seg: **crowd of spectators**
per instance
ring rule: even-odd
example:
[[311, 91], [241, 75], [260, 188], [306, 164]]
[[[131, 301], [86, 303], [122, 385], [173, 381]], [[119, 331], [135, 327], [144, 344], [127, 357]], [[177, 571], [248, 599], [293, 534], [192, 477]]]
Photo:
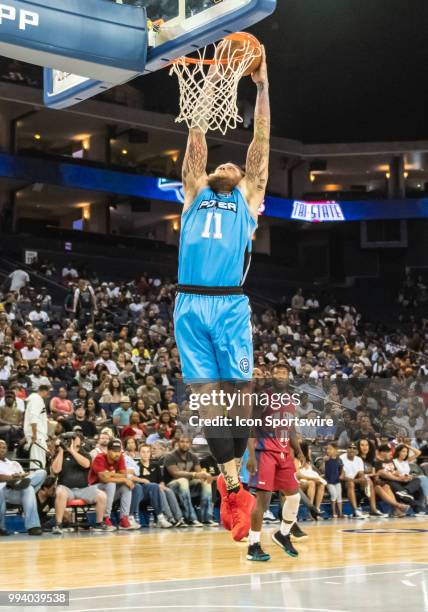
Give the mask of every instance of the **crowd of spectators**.
[[[60, 305], [45, 286], [34, 287], [26, 270], [15, 270], [5, 282], [0, 297], [0, 439], [0, 526], [3, 532], [5, 505], [22, 499], [28, 532], [41, 533], [36, 510], [49, 529], [59, 533], [70, 518], [66, 504], [79, 497], [95, 505], [97, 530], [113, 530], [112, 509], [119, 505], [119, 529], [139, 529], [140, 509], [150, 506], [160, 527], [214, 525], [213, 506], [217, 469], [210, 454], [193, 451], [207, 448], [201, 430], [189, 424], [190, 409], [173, 332], [174, 282], [145, 275], [133, 282], [101, 282], [95, 273], [84, 275], [70, 262], [60, 272], [47, 262], [45, 277], [52, 279], [58, 274], [67, 294]], [[428, 494], [423, 465], [428, 458], [428, 412], [427, 321], [410, 318], [404, 329], [389, 333], [365, 319], [352, 305], [339, 305], [332, 299], [327, 303], [315, 295], [305, 298], [301, 289], [287, 303], [253, 313], [255, 379], [269, 386], [274, 365], [289, 369], [289, 388], [300, 396], [296, 414], [309, 420], [299, 428], [308, 464], [296, 466], [302, 490], [318, 511], [327, 489], [334, 516], [342, 514], [342, 489], [347, 495], [355, 516], [364, 516], [358, 506], [360, 496], [365, 496], [373, 514], [378, 513], [376, 499], [388, 503], [397, 517], [405, 514], [409, 505], [417, 512], [423, 512]], [[30, 476], [15, 461], [27, 458], [33, 471]], [[312, 420], [318, 416], [331, 418], [330, 425], [317, 426]], [[48, 513], [55, 507], [55, 519]]]

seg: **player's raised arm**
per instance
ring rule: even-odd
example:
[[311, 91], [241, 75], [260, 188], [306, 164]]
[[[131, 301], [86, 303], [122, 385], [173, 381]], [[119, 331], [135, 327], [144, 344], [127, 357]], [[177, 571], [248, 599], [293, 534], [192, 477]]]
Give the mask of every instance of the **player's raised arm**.
[[204, 132], [199, 128], [195, 127], [190, 129], [187, 143], [187, 147], [182, 168], [182, 178], [184, 189], [184, 194], [185, 198], [183, 212], [191, 205], [198, 193], [207, 181], [206, 167], [207, 163], [207, 157], [208, 151]]
[[252, 214], [257, 217], [258, 210], [264, 199], [268, 181], [269, 161], [270, 131], [270, 125], [271, 119], [270, 112], [269, 89], [265, 49], [262, 45], [262, 61], [258, 70], [251, 76], [257, 87], [257, 98], [254, 119], [254, 137], [248, 151], [246, 165], [246, 175], [243, 181], [243, 189]]

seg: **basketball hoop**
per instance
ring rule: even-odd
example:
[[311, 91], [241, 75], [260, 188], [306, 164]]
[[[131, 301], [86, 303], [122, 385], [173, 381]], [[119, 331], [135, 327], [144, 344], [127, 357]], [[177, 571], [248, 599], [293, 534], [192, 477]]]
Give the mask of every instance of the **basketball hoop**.
[[210, 130], [218, 130], [224, 135], [228, 129], [235, 129], [243, 120], [238, 111], [237, 100], [238, 85], [241, 78], [254, 72], [259, 67], [262, 55], [261, 47], [259, 41], [249, 33], [239, 32], [227, 36], [219, 42], [213, 45], [214, 53], [210, 54], [207, 47], [198, 50], [198, 57], [182, 57], [173, 61], [170, 71], [170, 75], [174, 74], [178, 77], [180, 93], [180, 113], [175, 122], [185, 122], [188, 128], [199, 127], [204, 133]]

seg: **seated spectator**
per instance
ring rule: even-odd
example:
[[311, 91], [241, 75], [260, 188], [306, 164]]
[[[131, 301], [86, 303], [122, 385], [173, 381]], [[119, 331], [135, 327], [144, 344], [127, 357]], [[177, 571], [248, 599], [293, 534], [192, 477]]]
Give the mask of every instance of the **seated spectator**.
[[24, 435], [23, 427], [24, 417], [24, 411], [23, 407], [19, 407], [15, 393], [12, 389], [5, 392], [4, 404], [0, 408], [0, 437], [6, 441], [9, 450], [13, 450], [14, 446], [23, 439]]
[[[404, 444], [401, 444], [396, 447], [393, 462], [398, 472], [402, 475], [408, 476], [411, 475], [411, 463], [417, 470], [417, 467], [415, 463], [417, 459], [421, 454], [420, 450]], [[425, 497], [425, 505], [428, 506], [428, 477], [420, 470], [420, 474], [413, 472], [413, 476], [415, 476], [419, 479], [422, 490]]]
[[91, 463], [91, 457], [82, 447], [80, 435], [65, 434], [59, 441], [56, 453], [51, 466], [52, 473], [58, 477], [58, 483], [55, 500], [55, 512], [56, 524], [52, 529], [52, 533], [61, 534], [64, 514], [68, 502], [77, 499], [82, 499], [89, 504], [95, 504], [96, 510], [96, 522], [95, 529], [101, 531], [108, 531], [112, 527], [103, 521], [107, 500], [106, 494], [95, 486], [88, 486], [88, 476]]
[[156, 458], [158, 449], [157, 445], [150, 446], [142, 444], [139, 451], [140, 457], [140, 474], [151, 482], [159, 484], [160, 490], [162, 510], [165, 515], [167, 520], [175, 527], [188, 527], [184, 520], [183, 514], [179, 505], [174, 491], [166, 486], [163, 473], [163, 468], [160, 457]]
[[116, 427], [122, 427], [129, 426], [130, 422], [130, 418], [132, 413], [131, 406], [131, 401], [129, 396], [122, 395], [120, 401], [120, 406], [114, 410], [113, 415], [113, 425]]
[[73, 403], [74, 411], [74, 415], [62, 421], [65, 431], [71, 431], [78, 427], [80, 428], [85, 438], [95, 438], [98, 432], [95, 423], [91, 420], [89, 420], [87, 412], [83, 404], [80, 400], [75, 400]]
[[47, 376], [43, 374], [42, 369], [38, 362], [33, 364], [31, 370], [30, 379], [32, 384], [31, 389], [34, 392], [38, 391], [39, 387], [42, 385], [47, 386], [51, 386], [50, 381]]
[[93, 421], [97, 427], [102, 426], [108, 421], [107, 416], [104, 410], [96, 398], [88, 396], [84, 403], [88, 420]]
[[303, 464], [297, 459], [295, 459], [296, 467], [296, 475], [304, 492], [306, 493], [311, 503], [319, 512], [324, 495], [326, 482], [317, 471], [316, 471], [311, 462], [311, 451], [307, 441], [302, 441], [300, 444], [305, 460]]
[[151, 445], [157, 442], [163, 442], [168, 443], [169, 439], [167, 436], [168, 432], [168, 426], [165, 424], [160, 424], [156, 431], [147, 436], [146, 440], [146, 444]]
[[125, 361], [124, 368], [119, 375], [119, 379], [125, 389], [132, 388], [136, 387], [136, 379], [134, 371], [134, 363], [129, 359]]
[[123, 396], [122, 389], [122, 384], [119, 378], [114, 376], [109, 379], [108, 385], [101, 394], [100, 401], [101, 404], [119, 404]]
[[53, 418], [57, 419], [60, 417], [62, 418], [71, 416], [73, 413], [73, 406], [71, 400], [68, 399], [68, 393], [66, 387], [60, 387], [58, 390], [58, 395], [53, 396], [50, 402], [50, 407], [51, 413]]
[[107, 497], [107, 502], [104, 521], [108, 528], [112, 528], [112, 522], [110, 517], [114, 501], [120, 500], [120, 517], [118, 529], [123, 530], [129, 530], [139, 528], [131, 525], [129, 518], [132, 495], [132, 491], [135, 485], [129, 477], [127, 471], [125, 459], [120, 440], [116, 439], [112, 439], [107, 443], [107, 453], [98, 453], [93, 459], [89, 474], [88, 480], [90, 485], [98, 485], [98, 488], [106, 493]]
[[110, 440], [114, 438], [112, 430], [108, 428], [104, 428], [100, 433], [95, 447], [91, 450], [90, 454], [92, 459], [98, 454], [103, 453], [107, 453], [107, 447]]
[[365, 439], [371, 440], [376, 444], [376, 433], [373, 427], [369, 416], [362, 416], [360, 420], [359, 426], [357, 430], [353, 433], [353, 441], [356, 442], [360, 439], [364, 438]]
[[157, 422], [154, 429], [159, 430], [162, 425], [164, 426], [165, 436], [168, 440], [169, 439], [173, 438], [176, 428], [174, 421], [170, 414], [168, 410], [163, 410], [160, 414]]
[[291, 302], [291, 307], [296, 310], [299, 310], [304, 308], [305, 304], [305, 300], [303, 296], [303, 292], [301, 288], [297, 290], [296, 294], [292, 297]]
[[25, 528], [28, 534], [34, 536], [38, 536], [42, 535], [39, 516], [37, 510], [36, 493], [46, 478], [46, 470], [39, 470], [29, 473], [25, 473], [20, 464], [7, 458], [7, 445], [5, 441], [0, 440], [0, 536], [9, 535], [5, 528], [6, 503], [22, 506], [24, 519]]
[[34, 309], [30, 312], [28, 316], [28, 320], [40, 329], [43, 329], [49, 321], [49, 316], [46, 311], [42, 310], [42, 303], [36, 303]]
[[147, 408], [153, 408], [156, 414], [158, 414], [161, 398], [160, 391], [155, 385], [155, 380], [153, 376], [146, 376], [145, 384], [141, 386], [137, 389], [137, 395], [143, 399], [144, 403]]
[[[41, 525], [43, 531], [51, 531], [56, 524], [56, 518], [49, 516], [50, 511], [55, 507], [56, 485], [56, 476], [47, 476], [47, 477], [36, 494], [37, 504], [37, 509]], [[64, 516], [67, 516], [67, 524], [71, 523], [71, 513], [65, 512]]]
[[122, 428], [121, 435], [122, 440], [129, 437], [134, 438], [138, 441], [140, 441], [144, 439], [146, 435], [146, 430], [145, 426], [141, 422], [141, 418], [139, 412], [132, 412], [130, 418], [129, 425]]
[[342, 404], [345, 409], [354, 411], [358, 408], [359, 404], [359, 399], [354, 396], [354, 392], [352, 388], [353, 387], [348, 386], [346, 395], [342, 400]]
[[376, 457], [376, 447], [372, 440], [365, 438], [360, 438], [357, 443], [357, 455], [362, 459], [364, 468], [364, 473], [367, 480], [367, 484], [365, 488], [365, 493], [368, 499], [370, 506], [370, 514], [373, 516], [387, 516], [377, 509], [375, 499], [376, 493], [375, 480], [376, 482], [374, 464]]
[[69, 262], [63, 267], [62, 272], [62, 278], [64, 283], [67, 284], [71, 281], [77, 279], [79, 275], [75, 267]]
[[308, 401], [308, 394], [305, 392], [300, 395], [300, 403], [296, 408], [296, 412], [298, 417], [303, 418], [307, 416], [308, 414], [314, 410], [314, 407], [312, 402]]
[[[141, 470], [139, 463], [135, 459], [130, 452], [125, 452], [125, 460], [127, 469], [127, 473], [129, 477], [135, 485], [132, 491], [132, 497], [130, 515], [130, 524], [135, 528], [140, 528], [139, 517], [140, 507], [150, 505], [153, 509], [159, 526], [166, 529], [174, 526], [166, 518], [163, 511], [160, 488], [159, 484], [155, 483], [144, 477], [140, 476]], [[128, 441], [135, 444], [135, 441], [131, 437]]]
[[[182, 436], [178, 442], [177, 449], [165, 456], [164, 461], [166, 483], [176, 494], [179, 499], [184, 510], [184, 516], [188, 524], [195, 527], [200, 527], [204, 524], [215, 526], [217, 525], [212, 518], [212, 490], [211, 486], [212, 478], [208, 473], [202, 471], [198, 457], [194, 453], [190, 451], [191, 441], [189, 438]], [[192, 503], [192, 493], [196, 493], [200, 495], [200, 507], [201, 523], [198, 519]]]
[[72, 367], [69, 362], [69, 359], [66, 352], [60, 352], [56, 361], [56, 366], [53, 370], [52, 374], [54, 379], [55, 380], [62, 383], [68, 388], [70, 388], [73, 382], [75, 373]]
[[126, 457], [130, 457], [136, 461], [139, 462], [139, 456], [138, 445], [136, 439], [133, 437], [123, 438], [123, 447], [125, 454]]
[[151, 430], [153, 431], [158, 420], [154, 411], [152, 407], [145, 407], [144, 401], [141, 397], [137, 399], [136, 409], [140, 415], [141, 421], [149, 432]]
[[343, 465], [343, 469], [341, 479], [345, 484], [349, 501], [353, 510], [353, 516], [359, 519], [366, 518], [368, 515], [360, 510], [357, 503], [357, 488], [361, 489], [368, 499], [370, 503], [371, 514], [380, 516], [384, 516], [376, 509], [374, 486], [370, 476], [365, 475], [364, 463], [363, 459], [357, 455], [357, 448], [354, 443], [350, 443], [346, 453], [340, 456]]
[[111, 357], [111, 352], [107, 349], [102, 349], [100, 358], [95, 362], [95, 366], [102, 365], [106, 366], [108, 371], [111, 376], [119, 376], [119, 369], [116, 363]]
[[39, 359], [41, 352], [35, 345], [34, 337], [29, 336], [24, 347], [20, 350], [22, 359], [26, 361], [30, 365]]
[[386, 445], [381, 445], [378, 450], [377, 459], [374, 465], [377, 477], [384, 483], [388, 484], [395, 496], [401, 502], [408, 504], [413, 509], [416, 514], [424, 514], [424, 510], [425, 502], [423, 492], [418, 478], [413, 478], [410, 474], [406, 475], [400, 473], [397, 469], [392, 459], [392, 453], [390, 447]]

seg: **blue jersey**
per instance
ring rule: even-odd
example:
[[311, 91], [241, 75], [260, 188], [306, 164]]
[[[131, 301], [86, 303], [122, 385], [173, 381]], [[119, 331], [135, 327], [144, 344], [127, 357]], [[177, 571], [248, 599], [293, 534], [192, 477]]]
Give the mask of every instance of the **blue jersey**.
[[234, 188], [230, 194], [217, 194], [208, 187], [201, 191], [191, 205], [182, 215], [179, 258], [178, 283], [184, 285], [215, 286], [239, 286], [244, 282], [249, 263], [246, 267], [246, 250], [251, 255], [252, 235], [257, 225], [249, 210], [248, 204], [239, 188]]

